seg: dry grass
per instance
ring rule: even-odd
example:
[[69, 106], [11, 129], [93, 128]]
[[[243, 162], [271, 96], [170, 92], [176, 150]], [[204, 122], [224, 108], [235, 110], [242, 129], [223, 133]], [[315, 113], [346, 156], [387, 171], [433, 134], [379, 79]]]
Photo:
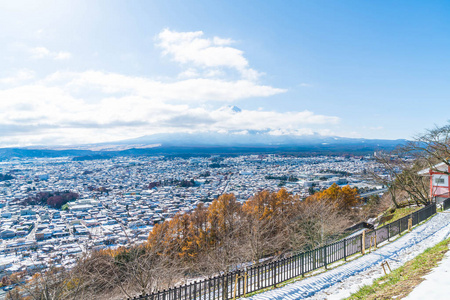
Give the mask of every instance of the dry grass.
[[388, 209], [386, 212], [382, 217], [389, 220], [383, 223], [380, 223], [378, 227], [380, 227], [386, 225], [404, 217], [422, 208], [422, 207], [415, 206], [413, 207], [404, 207], [395, 209], [395, 211], [391, 212]]
[[401, 267], [395, 270], [391, 273], [375, 280], [373, 284], [369, 286], [365, 286], [356, 293], [351, 295], [348, 299], [401, 299], [405, 297], [420, 283], [424, 280], [423, 276], [429, 273], [442, 259], [449, 248], [450, 238], [441, 242], [435, 246], [426, 250], [414, 259], [406, 263]]

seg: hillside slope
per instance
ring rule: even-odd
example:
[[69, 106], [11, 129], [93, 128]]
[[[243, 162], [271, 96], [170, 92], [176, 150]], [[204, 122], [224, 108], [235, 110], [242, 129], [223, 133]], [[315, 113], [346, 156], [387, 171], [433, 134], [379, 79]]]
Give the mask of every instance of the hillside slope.
[[435, 245], [450, 235], [450, 213], [438, 213], [429, 221], [417, 227], [410, 233], [404, 235], [393, 242], [366, 255], [355, 260], [318, 275], [290, 284], [278, 289], [255, 295], [249, 298], [253, 300], [278, 299], [341, 299], [345, 298], [384, 274], [380, 264], [387, 260], [392, 269], [396, 269], [400, 266], [428, 248]]

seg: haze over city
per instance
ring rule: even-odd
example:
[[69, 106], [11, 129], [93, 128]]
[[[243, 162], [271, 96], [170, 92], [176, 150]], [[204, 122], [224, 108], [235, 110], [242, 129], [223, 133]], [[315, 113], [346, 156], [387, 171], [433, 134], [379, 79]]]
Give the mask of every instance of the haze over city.
[[436, 124], [443, 125], [447, 120], [449, 85], [449, 2], [400, 1], [387, 5], [376, 2], [346, 1], [286, 1], [281, 4], [277, 1], [145, 1], [128, 3], [123, 1], [1, 1], [0, 6], [0, 90], [0, 147], [83, 144], [115, 141], [160, 133], [209, 132], [244, 134], [259, 130], [270, 135], [325, 136], [389, 139], [409, 139]]

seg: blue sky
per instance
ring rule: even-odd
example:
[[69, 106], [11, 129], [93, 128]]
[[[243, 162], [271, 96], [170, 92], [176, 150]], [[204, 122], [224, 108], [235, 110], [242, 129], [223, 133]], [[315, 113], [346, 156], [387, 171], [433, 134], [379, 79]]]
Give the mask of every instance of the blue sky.
[[[450, 84], [450, 1], [189, 1], [2, 1], [0, 5], [0, 146], [89, 143], [132, 138], [154, 133], [208, 131], [244, 133], [250, 130], [263, 130], [273, 134], [315, 134], [387, 139], [410, 138], [435, 125], [444, 125], [448, 119]], [[231, 110], [236, 105], [241, 111]]]

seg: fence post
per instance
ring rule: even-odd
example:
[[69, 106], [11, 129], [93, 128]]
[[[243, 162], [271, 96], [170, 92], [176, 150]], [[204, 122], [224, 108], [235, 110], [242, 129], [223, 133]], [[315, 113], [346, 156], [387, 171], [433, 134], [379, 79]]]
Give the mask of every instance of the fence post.
[[363, 230], [361, 238], [362, 248], [361, 246], [362, 255], [366, 254], [365, 253], [365, 230]]
[[192, 296], [192, 284], [193, 283], [189, 284], [189, 298], [190, 300], [193, 299]]
[[347, 244], [346, 246], [347, 242], [346, 244], [346, 239], [344, 239], [344, 261], [347, 261]]
[[301, 255], [301, 272], [303, 278], [304, 276], [304, 272], [305, 268], [304, 261], [304, 251]]
[[[224, 284], [224, 288], [226, 292], [226, 299], [229, 299], [229, 295], [228, 291], [230, 283], [230, 281], [232, 286], [232, 279], [233, 281], [232, 275], [229, 275], [228, 272], [226, 276], [225, 274]], [[230, 291], [231, 293], [231, 288]]]
[[[208, 291], [208, 297], [210, 300], [211, 296], [211, 279], [209, 276], [206, 282], [205, 280], [205, 284], [207, 281]], [[206, 290], [206, 287], [205, 288]]]
[[217, 277], [212, 277], [212, 282], [213, 294], [213, 298], [214, 300], [216, 296], [216, 292], [217, 290], [217, 294], [219, 298], [220, 294], [217, 284]]
[[325, 270], [327, 270], [327, 253], [326, 248], [327, 250], [327, 245], [325, 245], [324, 248], [324, 262]]
[[240, 295], [241, 289], [241, 276], [242, 278], [241, 274], [241, 270], [239, 268], [238, 273], [238, 296]]
[[244, 297], [246, 297], [247, 290], [247, 286], [248, 274], [246, 270], [244, 277]]
[[[222, 282], [222, 289], [223, 299], [227, 300], [228, 298], [228, 285], [226, 289], [225, 287], [225, 274], [221, 276]], [[219, 291], [220, 289], [220, 278], [219, 280]]]
[[273, 264], [272, 268], [272, 272], [273, 284], [276, 289], [276, 283], [277, 285], [276, 278], [276, 268], [277, 262], [276, 260]]
[[389, 222], [388, 227], [388, 241], [390, 241], [390, 227], [391, 227]]
[[239, 276], [237, 273], [235, 276], [235, 283], [233, 293], [233, 300], [237, 299], [236, 298], [238, 283]]
[[313, 258], [313, 269], [311, 270], [316, 270], [317, 265], [316, 263], [317, 249], [313, 249], [315, 250], [312, 250]]
[[260, 272], [261, 274], [260, 269], [261, 269], [260, 267], [262, 266], [258, 265], [257, 265], [255, 269], [257, 273], [256, 278], [257, 276], [257, 280], [256, 289], [259, 290], [260, 288]]

